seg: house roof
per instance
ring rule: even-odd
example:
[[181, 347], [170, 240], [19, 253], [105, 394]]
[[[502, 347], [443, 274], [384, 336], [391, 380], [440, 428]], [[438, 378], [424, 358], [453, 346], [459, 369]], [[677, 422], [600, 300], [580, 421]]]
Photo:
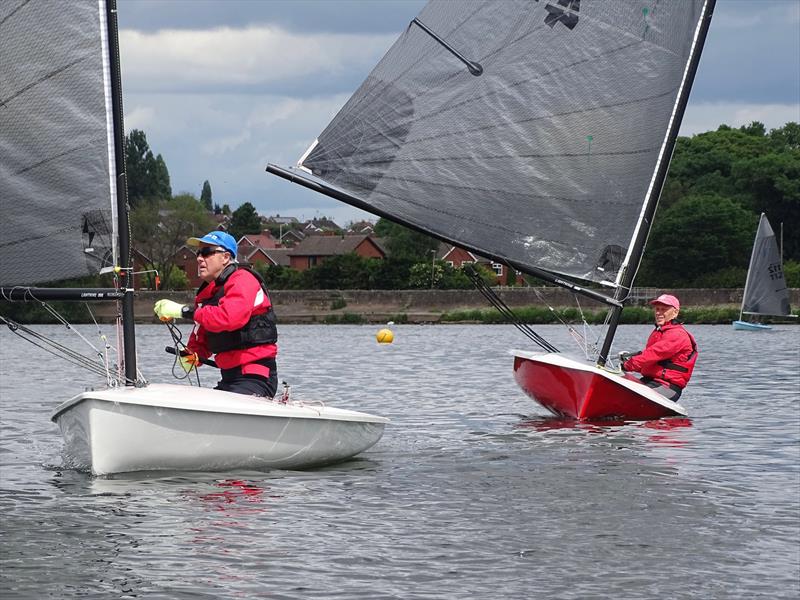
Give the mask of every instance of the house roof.
[[357, 222], [351, 223], [348, 228], [348, 232], [363, 234], [373, 233], [374, 231], [375, 224], [371, 222], [366, 220], [362, 220]]
[[450, 254], [460, 251], [468, 255], [473, 261], [477, 262], [481, 259], [477, 255], [467, 250], [451, 244], [443, 242], [441, 242], [437, 249], [436, 258], [442, 260], [446, 260]]
[[341, 227], [331, 220], [326, 217], [316, 218], [308, 221], [303, 224], [303, 231], [332, 231], [341, 230]]
[[260, 254], [264, 256], [271, 262], [276, 265], [289, 267], [290, 263], [289, 255], [291, 248], [254, 248], [246, 247], [241, 249], [238, 254], [238, 259], [240, 263], [247, 263], [252, 264], [254, 256]]
[[237, 242], [238, 245], [242, 245], [244, 241], [251, 246], [263, 248], [275, 248], [279, 246], [279, 243], [268, 230], [266, 230], [259, 234], [250, 234], [242, 236]]
[[276, 265], [289, 267], [290, 263], [289, 255], [293, 249], [289, 248], [275, 248], [273, 249], [264, 249], [263, 251]]
[[373, 244], [385, 255], [384, 249], [369, 235], [348, 235], [338, 236], [308, 236], [293, 248], [289, 251], [291, 256], [330, 256], [346, 254], [355, 251], [358, 246], [367, 239]]

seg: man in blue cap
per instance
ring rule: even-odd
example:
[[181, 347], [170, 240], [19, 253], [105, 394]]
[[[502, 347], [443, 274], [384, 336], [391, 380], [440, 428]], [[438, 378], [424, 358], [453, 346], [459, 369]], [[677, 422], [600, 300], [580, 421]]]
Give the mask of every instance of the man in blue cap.
[[200, 359], [207, 359], [213, 354], [223, 377], [214, 389], [259, 396], [274, 397], [277, 387], [277, 370], [275, 358], [277, 354], [277, 333], [276, 320], [265, 282], [256, 271], [237, 265], [237, 242], [229, 233], [214, 231], [200, 238], [188, 238], [187, 245], [198, 247], [197, 256], [198, 272], [204, 282], [198, 289], [193, 307], [164, 299], [155, 303], [154, 311], [160, 319], [166, 321], [178, 318], [194, 319], [196, 325], [187, 344], [190, 355], [181, 357], [182, 364], [187, 371], [200, 365]]

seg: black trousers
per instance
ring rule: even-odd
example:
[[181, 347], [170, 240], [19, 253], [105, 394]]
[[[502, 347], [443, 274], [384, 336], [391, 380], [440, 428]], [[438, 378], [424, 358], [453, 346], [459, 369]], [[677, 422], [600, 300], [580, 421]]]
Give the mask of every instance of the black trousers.
[[278, 383], [277, 372], [277, 368], [275, 359], [264, 359], [255, 362], [261, 365], [268, 367], [270, 372], [269, 377], [253, 374], [243, 374], [241, 367], [229, 369], [221, 369], [221, 374], [222, 378], [215, 387], [215, 389], [248, 395], [273, 398], [276, 392]]
[[649, 387], [655, 389], [660, 394], [666, 398], [676, 403], [681, 396], [683, 389], [674, 384], [666, 385], [654, 379], [647, 377], [642, 377], [640, 381]]

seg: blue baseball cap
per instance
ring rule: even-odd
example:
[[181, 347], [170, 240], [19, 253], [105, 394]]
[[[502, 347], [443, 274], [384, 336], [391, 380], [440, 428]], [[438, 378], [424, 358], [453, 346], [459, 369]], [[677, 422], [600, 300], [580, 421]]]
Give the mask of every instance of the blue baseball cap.
[[221, 247], [231, 253], [233, 258], [236, 259], [237, 255], [237, 241], [229, 234], [222, 231], [213, 231], [200, 238], [192, 237], [187, 240], [187, 245], [194, 246], [208, 245]]

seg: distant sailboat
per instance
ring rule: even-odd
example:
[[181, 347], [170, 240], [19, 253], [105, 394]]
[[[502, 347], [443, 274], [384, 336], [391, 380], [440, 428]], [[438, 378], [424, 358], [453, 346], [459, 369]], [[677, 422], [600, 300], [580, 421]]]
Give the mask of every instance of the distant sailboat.
[[581, 419], [622, 418], [646, 419], [685, 414], [684, 408], [645, 386], [604, 368], [648, 237], [714, 7], [714, 0], [691, 0], [639, 3], [628, 0], [433, 1], [424, 8], [293, 168], [267, 165], [268, 172], [466, 249], [611, 307], [606, 334], [594, 362], [567, 357], [532, 331], [527, 332], [544, 352], [514, 351], [514, 376], [526, 393], [553, 413]]
[[774, 233], [766, 216], [762, 212], [754, 241], [745, 285], [739, 319], [732, 322], [733, 329], [751, 331], [770, 330], [771, 326], [758, 322], [742, 320], [744, 315], [792, 317], [788, 291], [783, 273], [781, 252]]

